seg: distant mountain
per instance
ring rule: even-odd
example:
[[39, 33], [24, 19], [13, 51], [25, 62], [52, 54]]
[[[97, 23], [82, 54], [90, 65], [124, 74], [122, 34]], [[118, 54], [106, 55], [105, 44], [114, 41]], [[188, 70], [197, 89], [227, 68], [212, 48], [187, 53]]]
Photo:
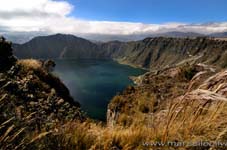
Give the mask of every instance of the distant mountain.
[[12, 41], [14, 43], [22, 44], [29, 41], [35, 37], [47, 35], [48, 34], [44, 32], [40, 32], [40, 31], [38, 32], [12, 32], [0, 33], [1, 34], [7, 39], [10, 41]]
[[223, 38], [227, 38], [227, 32], [217, 32], [219, 33], [215, 33], [208, 35], [212, 37]]
[[206, 36], [206, 35], [198, 33], [192, 32], [184, 32], [172, 31], [174, 32], [169, 32], [158, 34], [152, 35], [152, 37], [161, 37], [159, 36], [168, 37], [183, 37], [181, 38], [186, 37], [201, 37]]
[[[128, 41], [136, 41], [144, 39], [148, 37], [178, 37], [182, 38], [187, 37], [193, 37], [210, 36], [219, 38], [223, 37], [227, 37], [227, 32], [215, 33], [208, 35], [210, 34], [202, 34], [194, 32], [189, 32], [171, 31], [173, 32], [155, 33], [147, 33], [139, 34], [135, 33], [135, 34], [124, 35], [100, 34], [79, 34], [75, 36], [81, 37], [88, 40], [96, 42], [107, 42], [116, 40], [121, 41], [127, 42]], [[14, 43], [22, 44], [29, 41], [33, 38], [39, 36], [47, 36], [46, 33], [30, 32], [32, 33], [25, 33], [21, 32], [23, 33], [13, 33], [3, 34], [3, 36]]]
[[72, 35], [60, 34], [56, 34], [54, 35], [46, 36], [42, 36], [36, 37], [24, 44], [14, 44], [13, 46], [15, 50], [15, 55], [20, 58], [72, 58], [101, 58], [100, 53], [98, 48], [97, 45], [89, 41]]
[[128, 41], [135, 41], [142, 40], [148, 37], [177, 37], [181, 38], [192, 37], [202, 37], [207, 35], [193, 32], [182, 32], [175, 31], [171, 32], [159, 33], [147, 34], [149, 33], [143, 34], [137, 34], [123, 35], [119, 35], [97, 34], [91, 34], [83, 35], [81, 36], [92, 41], [100, 41], [104, 42], [115, 41], [115, 40], [127, 42]]

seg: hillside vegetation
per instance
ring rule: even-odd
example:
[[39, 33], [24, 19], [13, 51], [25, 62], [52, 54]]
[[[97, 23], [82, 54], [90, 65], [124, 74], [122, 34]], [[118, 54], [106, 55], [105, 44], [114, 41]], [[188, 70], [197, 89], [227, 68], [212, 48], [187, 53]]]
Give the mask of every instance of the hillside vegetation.
[[125, 43], [117, 42], [112, 42], [103, 46], [107, 51], [102, 54], [111, 58], [120, 58], [122, 62], [142, 67], [153, 68], [148, 72], [140, 77], [131, 77], [137, 85], [129, 87], [112, 99], [108, 107], [107, 118], [107, 123], [95, 121], [85, 117], [79, 108], [79, 104], [72, 99], [69, 92], [60, 79], [53, 75], [48, 68], [54, 63], [49, 61], [45, 62], [32, 59], [21, 60], [17, 60], [12, 54], [11, 44], [2, 39], [0, 42], [0, 53], [5, 53], [5, 58], [2, 62], [9, 65], [1, 65], [0, 82], [0, 106], [1, 110], [0, 117], [0, 149], [45, 149], [108, 150], [142, 150], [146, 149], [157, 150], [159, 149], [164, 150], [178, 149], [187, 150], [217, 150], [226, 149], [227, 145], [227, 72], [224, 67], [226, 62], [225, 53], [227, 49], [225, 41], [204, 38], [190, 39], [168, 38], [149, 38], [142, 41]]
[[45, 140], [38, 144], [35, 143], [41, 138], [47, 136], [57, 136], [52, 134], [56, 127], [64, 124], [64, 123], [72, 120], [81, 121], [85, 120], [85, 118], [81, 112], [79, 103], [74, 101], [69, 92], [66, 86], [62, 83], [60, 79], [47, 70], [47, 66], [43, 66], [47, 63], [32, 59], [28, 60], [17, 60], [12, 54], [11, 43], [7, 42], [2, 38], [0, 41], [0, 52], [4, 59], [1, 59], [0, 74], [0, 107], [1, 111], [0, 116], [0, 149], [44, 149], [41, 147], [46, 145]]

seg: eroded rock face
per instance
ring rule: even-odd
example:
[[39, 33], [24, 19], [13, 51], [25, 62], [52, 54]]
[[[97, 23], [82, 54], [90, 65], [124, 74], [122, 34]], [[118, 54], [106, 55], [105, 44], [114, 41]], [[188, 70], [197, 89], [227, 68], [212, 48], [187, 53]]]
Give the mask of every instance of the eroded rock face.
[[0, 71], [2, 71], [2, 70], [10, 68], [16, 61], [16, 59], [13, 55], [13, 50], [11, 46], [11, 43], [6, 41], [4, 37], [0, 37]]

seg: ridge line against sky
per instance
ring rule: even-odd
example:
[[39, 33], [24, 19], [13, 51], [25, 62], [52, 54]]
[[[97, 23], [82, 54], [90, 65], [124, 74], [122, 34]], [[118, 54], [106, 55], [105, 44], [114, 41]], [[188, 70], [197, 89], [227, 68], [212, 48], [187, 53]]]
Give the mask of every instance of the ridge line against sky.
[[[227, 1], [223, 0], [192, 0], [183, 2], [179, 0], [165, 1], [167, 0], [135, 0], [134, 2], [127, 0], [111, 0], [107, 1], [103, 0], [77, 0], [37, 0], [33, 1], [29, 0], [9, 0], [5, 1], [1, 0], [0, 11], [0, 34], [15, 33], [23, 32], [27, 33], [31, 32], [51, 34], [53, 33], [84, 34], [124, 35], [147, 34], [155, 34], [174, 31], [187, 32], [195, 32], [205, 34], [227, 31], [227, 20], [225, 14], [227, 14]], [[206, 18], [196, 22], [192, 19], [198, 20], [198, 18], [202, 18]], [[168, 16], [169, 14], [169, 18], [175, 18], [177, 19], [169, 21]], [[207, 22], [208, 17], [215, 19]], [[187, 20], [182, 16], [188, 16], [189, 20]], [[156, 21], [151, 22], [157, 17]], [[152, 20], [149, 22], [149, 17]], [[187, 23], [191, 20], [192, 23]], [[186, 8], [180, 8], [184, 6]], [[201, 12], [195, 12], [201, 10]], [[218, 12], [214, 12], [215, 9]], [[115, 21], [111, 21], [112, 18]]]

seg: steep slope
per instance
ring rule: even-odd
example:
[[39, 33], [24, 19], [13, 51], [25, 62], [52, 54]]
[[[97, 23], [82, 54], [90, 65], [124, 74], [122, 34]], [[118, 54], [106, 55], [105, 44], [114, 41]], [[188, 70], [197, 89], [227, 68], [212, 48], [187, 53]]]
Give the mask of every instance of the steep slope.
[[0, 57], [0, 110], [1, 108], [0, 117], [0, 149], [41, 149], [42, 143], [36, 145], [35, 141], [41, 137], [46, 135], [52, 133], [56, 126], [70, 120], [83, 121], [85, 118], [81, 112], [79, 103], [73, 100], [73, 99], [70, 95], [68, 88], [63, 84], [59, 78], [55, 76], [50, 72], [48, 66], [52, 64], [47, 62], [46, 63], [36, 60], [31, 59], [23, 60], [19, 60], [15, 59], [12, 53], [11, 43], [1, 39], [0, 42], [0, 56], [5, 56], [4, 58]]
[[115, 121], [115, 123], [121, 122], [122, 124], [122, 119], [124, 119], [120, 117], [128, 116], [128, 122], [123, 122], [125, 126], [126, 125], [131, 125], [131, 121], [136, 122], [135, 118], [139, 118], [134, 115], [145, 115], [150, 113], [154, 113], [161, 110], [166, 109], [167, 105], [169, 105], [173, 99], [183, 95], [189, 91], [196, 89], [205, 79], [214, 74], [220, 69], [215, 68], [201, 64], [196, 64], [191, 66], [187, 64], [178, 67], [174, 67], [166, 69], [162, 69], [157, 72], [148, 72], [145, 74], [140, 76], [133, 79], [137, 84], [136, 86], [129, 87], [121, 94], [113, 98], [109, 105], [108, 121], [109, 125], [113, 125]]
[[47, 36], [43, 36], [37, 37], [28, 42], [24, 44], [15, 44], [14, 47], [15, 51], [15, 55], [20, 58], [96, 58], [100, 57], [99, 54], [99, 50], [96, 45], [87, 40], [80, 38], [76, 37], [72, 35], [57, 34], [55, 35]]
[[[172, 149], [178, 149], [203, 150], [213, 148], [211, 149], [219, 150], [226, 149], [227, 122], [225, 118], [227, 117], [227, 96], [226, 94], [227, 74], [226, 70], [222, 70], [213, 66], [209, 66], [202, 64], [195, 64], [191, 66], [188, 65], [179, 67], [175, 67], [164, 70], [157, 73], [148, 73], [139, 78], [140, 82], [140, 85], [126, 89], [123, 93], [113, 98], [109, 105], [107, 118], [109, 126], [114, 129], [117, 126], [122, 126], [126, 129], [135, 129], [134, 134], [138, 132], [144, 135], [145, 142], [142, 149], [161, 149], [165, 150]], [[141, 146], [139, 144], [137, 148]]]
[[219, 65], [225, 68], [227, 64], [226, 60], [227, 56], [227, 42], [220, 40], [216, 40], [209, 38], [168, 38], [161, 37], [157, 38], [147, 38], [141, 41], [123, 43], [121, 42], [111, 42], [102, 44], [100, 48], [105, 49], [106, 54], [122, 63], [129, 64], [135, 66], [151, 69], [155, 69], [168, 67], [173, 66], [186, 61], [190, 62], [194, 61], [198, 62], [202, 62], [208, 64], [212, 64]]

